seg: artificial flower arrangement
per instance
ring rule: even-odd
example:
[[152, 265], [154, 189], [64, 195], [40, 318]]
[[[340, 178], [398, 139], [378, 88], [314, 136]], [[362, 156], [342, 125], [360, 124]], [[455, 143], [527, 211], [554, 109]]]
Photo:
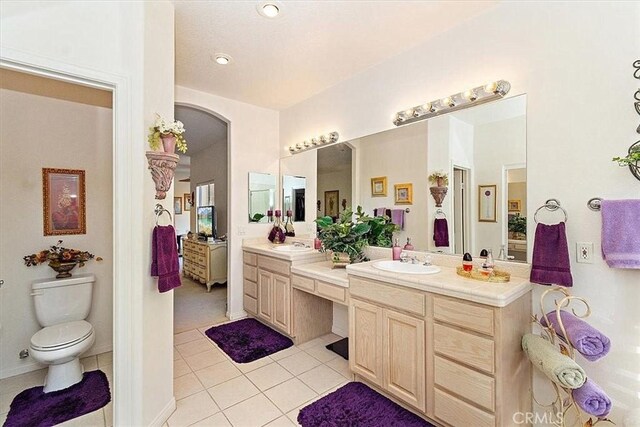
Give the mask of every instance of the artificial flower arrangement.
[[[34, 266], [48, 262], [48, 265], [54, 270], [59, 272], [60, 267], [64, 265], [71, 265], [71, 269], [77, 265], [82, 268], [88, 260], [95, 259], [98, 261], [102, 261], [102, 257], [97, 257], [89, 252], [80, 250], [62, 247], [62, 240], [59, 240], [56, 244], [47, 249], [34, 254], [28, 255], [23, 257], [24, 262], [27, 267]], [[71, 274], [59, 276], [62, 277], [69, 277]]]
[[448, 179], [448, 174], [442, 171], [437, 171], [428, 176], [428, 178], [429, 182], [433, 184], [439, 186], [437, 187], [447, 186], [449, 182]]
[[187, 144], [183, 134], [185, 131], [184, 124], [178, 120], [171, 122], [164, 119], [160, 115], [156, 114], [156, 120], [153, 126], [149, 128], [149, 132], [148, 139], [150, 146], [153, 150], [157, 150], [160, 147], [162, 136], [170, 134], [176, 137], [176, 147], [180, 152], [185, 153], [187, 150]]

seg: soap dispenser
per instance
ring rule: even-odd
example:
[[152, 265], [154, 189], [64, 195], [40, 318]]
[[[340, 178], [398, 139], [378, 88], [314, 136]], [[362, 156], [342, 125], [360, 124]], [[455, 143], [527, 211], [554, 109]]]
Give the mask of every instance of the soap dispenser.
[[410, 238], [407, 237], [407, 242], [404, 247], [404, 250], [414, 250], [414, 246], [410, 243]]
[[398, 242], [398, 240], [396, 237], [394, 244], [392, 248], [392, 254], [393, 260], [400, 260], [400, 258], [402, 251], [402, 246], [401, 248]]

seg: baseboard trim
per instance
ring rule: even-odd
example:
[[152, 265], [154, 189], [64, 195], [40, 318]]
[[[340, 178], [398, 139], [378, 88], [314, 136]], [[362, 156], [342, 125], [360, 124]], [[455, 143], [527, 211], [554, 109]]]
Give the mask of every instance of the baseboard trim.
[[176, 400], [174, 396], [165, 407], [158, 415], [149, 425], [156, 427], [161, 427], [169, 418], [176, 408]]
[[248, 315], [246, 311], [242, 310], [242, 311], [235, 313], [226, 312], [226, 315], [229, 320], [236, 320], [248, 317]]

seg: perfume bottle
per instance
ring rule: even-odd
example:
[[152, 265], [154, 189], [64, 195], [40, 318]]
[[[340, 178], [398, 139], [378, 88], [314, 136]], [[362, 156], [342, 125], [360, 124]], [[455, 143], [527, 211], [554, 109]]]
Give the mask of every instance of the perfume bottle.
[[411, 239], [407, 237], [407, 242], [404, 247], [404, 250], [414, 250], [414, 246], [411, 244], [410, 240]]
[[275, 221], [273, 226], [268, 236], [268, 240], [276, 244], [284, 243], [286, 237], [284, 228], [282, 224], [281, 217], [281, 211], [276, 209], [275, 214]]
[[396, 237], [394, 244], [392, 248], [392, 254], [393, 260], [400, 260], [400, 258], [402, 251], [402, 247], [399, 245], [398, 240]]
[[492, 270], [494, 267], [494, 261], [491, 248], [490, 250], [489, 248], [487, 251], [487, 256], [485, 261], [482, 266], [485, 270], [486, 269]]
[[285, 234], [286, 236], [295, 237], [295, 232], [292, 221], [292, 210], [287, 210], [286, 212], [286, 216], [287, 218], [285, 224]]

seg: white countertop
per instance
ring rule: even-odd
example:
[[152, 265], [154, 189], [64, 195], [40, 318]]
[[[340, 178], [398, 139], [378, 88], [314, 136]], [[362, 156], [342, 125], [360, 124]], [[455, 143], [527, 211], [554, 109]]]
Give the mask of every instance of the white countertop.
[[326, 260], [326, 253], [321, 253], [317, 250], [304, 251], [300, 252], [286, 252], [273, 250], [274, 247], [279, 246], [286, 246], [287, 244], [278, 245], [268, 242], [262, 243], [244, 243], [242, 247], [244, 251], [255, 253], [294, 262], [294, 261], [317, 262]]
[[426, 275], [416, 275], [384, 271], [376, 269], [372, 265], [381, 260], [348, 265], [346, 269], [349, 275], [372, 279], [393, 284], [467, 300], [497, 307], [504, 307], [528, 292], [532, 289], [532, 285], [528, 280], [511, 275], [511, 281], [507, 283], [497, 283], [478, 281], [457, 275], [455, 268], [440, 266], [442, 272]]
[[314, 279], [318, 279], [325, 282], [347, 288], [349, 287], [348, 275], [345, 268], [332, 268], [332, 261], [323, 261], [321, 262], [297, 265], [291, 267], [291, 273]]

